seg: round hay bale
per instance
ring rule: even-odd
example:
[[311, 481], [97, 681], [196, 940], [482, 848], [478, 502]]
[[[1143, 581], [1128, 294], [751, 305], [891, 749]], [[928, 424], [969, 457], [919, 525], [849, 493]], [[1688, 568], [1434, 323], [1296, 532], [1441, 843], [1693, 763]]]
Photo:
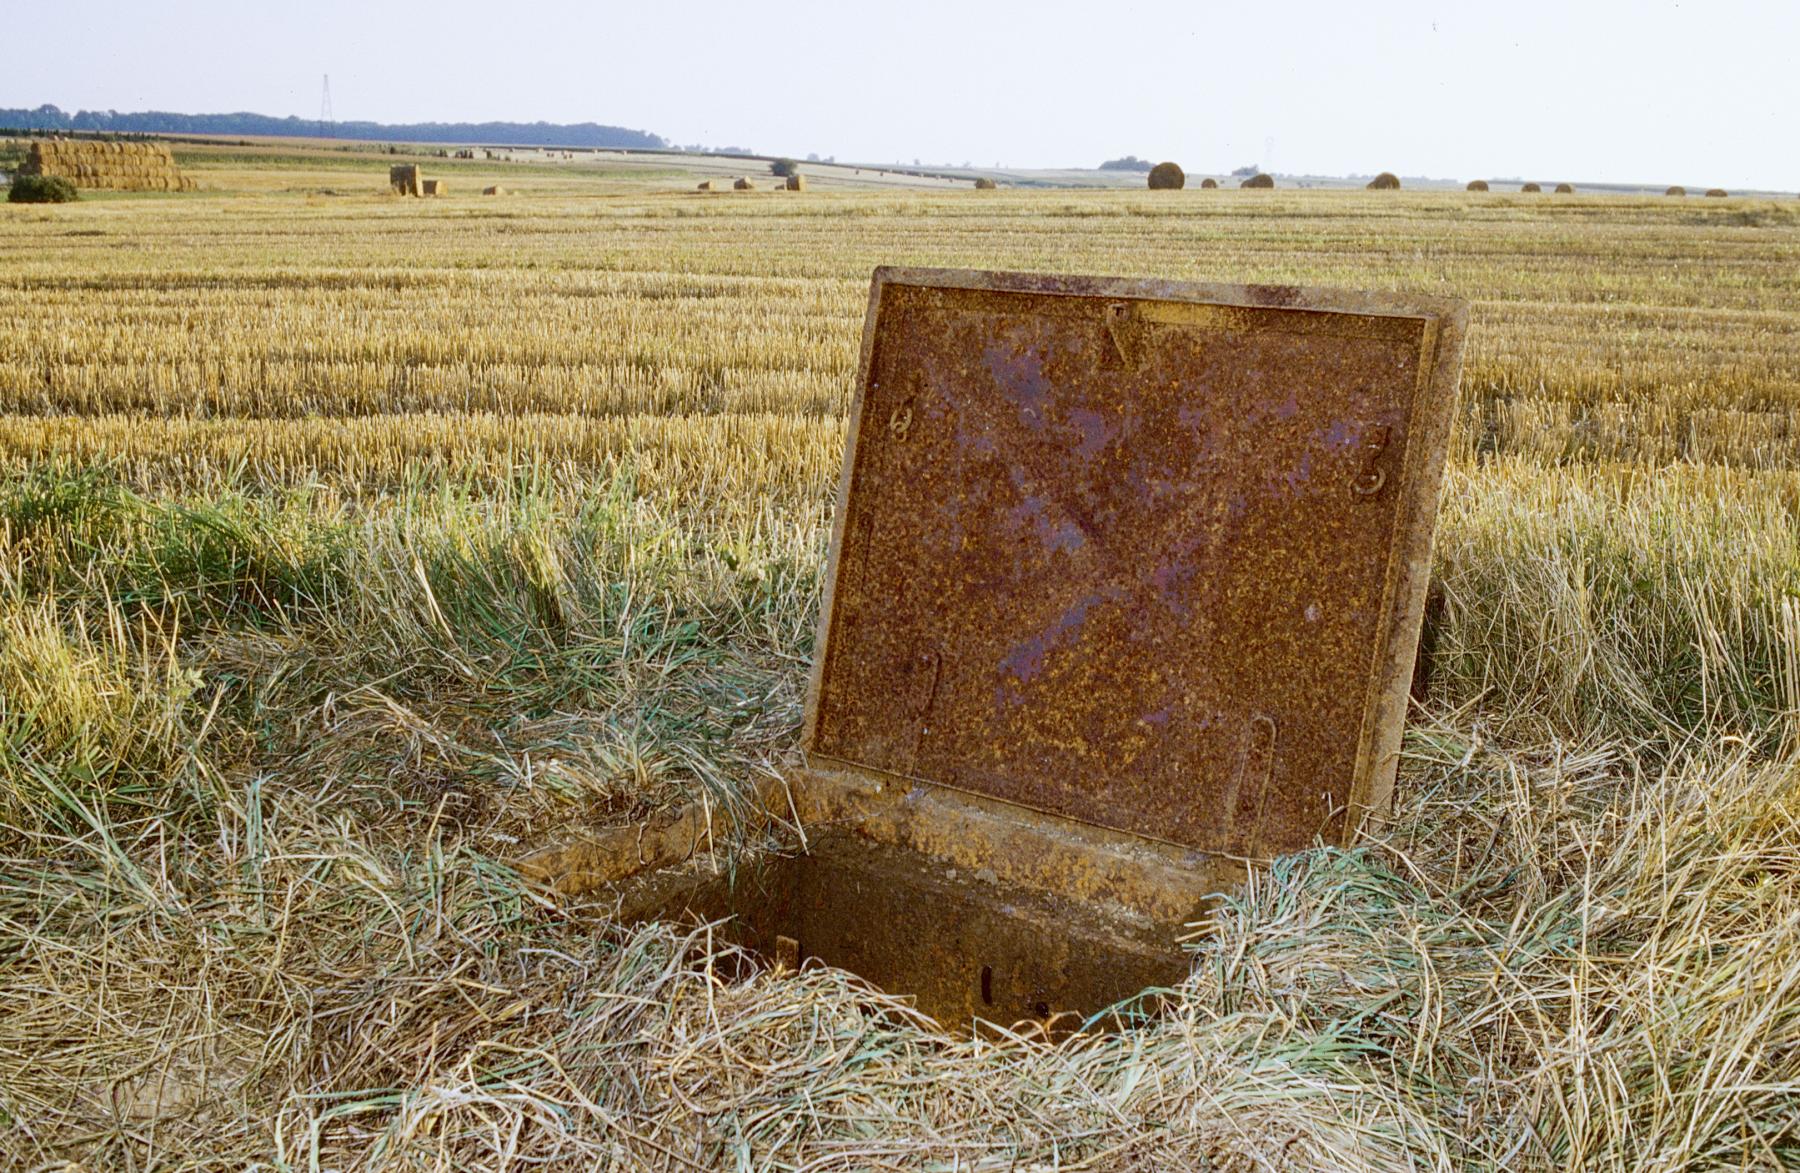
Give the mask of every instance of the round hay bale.
[[1672, 185], [1665, 190], [1665, 196], [1680, 197], [1685, 197], [1687, 193], [1685, 187], [1678, 185]]
[[747, 177], [739, 177], [734, 181], [733, 186], [734, 190], [743, 191], [750, 191], [755, 190], [755, 186], [751, 180]]
[[792, 192], [803, 192], [807, 190], [807, 181], [804, 175], [797, 172], [786, 177], [785, 190]]
[[1575, 188], [1569, 183], [1563, 182], [1557, 184], [1554, 190], [1555, 194], [1575, 194]]
[[1205, 177], [1200, 184], [1200, 188], [1210, 190], [1217, 189], [1219, 185], [1215, 179], [1211, 177]]
[[502, 186], [498, 185], [494, 185], [483, 189], [482, 194], [485, 196], [503, 196], [508, 194], [506, 189]]
[[715, 182], [711, 180], [701, 181], [697, 186], [697, 191], [710, 192], [716, 190]]
[[976, 190], [997, 190], [997, 183], [992, 179], [987, 177], [977, 177], [974, 182], [974, 186]]
[[1258, 173], [1243, 180], [1239, 186], [1245, 189], [1273, 189], [1276, 185], [1272, 176], [1262, 173]]
[[1729, 194], [1725, 189], [1719, 188], [1711, 188], [1704, 194], [1708, 197], [1715, 198], [1726, 198]]
[[1466, 190], [1470, 192], [1485, 192], [1489, 191], [1489, 184], [1484, 180], [1477, 179], [1469, 182], [1466, 186]]
[[1185, 185], [1185, 173], [1179, 165], [1169, 160], [1157, 164], [1148, 172], [1147, 183], [1149, 190], [1181, 190]]
[[1540, 193], [1542, 190], [1541, 186], [1535, 182], [1526, 182], [1520, 189], [1521, 193]]
[[1385, 172], [1380, 173], [1365, 186], [1369, 190], [1399, 190], [1402, 186], [1398, 177], [1392, 173]]

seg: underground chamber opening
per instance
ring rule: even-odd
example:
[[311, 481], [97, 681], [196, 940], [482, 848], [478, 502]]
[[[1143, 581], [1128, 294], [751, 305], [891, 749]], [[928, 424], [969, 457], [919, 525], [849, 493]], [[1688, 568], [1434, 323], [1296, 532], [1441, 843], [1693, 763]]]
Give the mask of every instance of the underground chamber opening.
[[1110, 1029], [1156, 1009], [1160, 991], [1185, 979], [1189, 965], [1177, 942], [1181, 926], [1160, 926], [1036, 892], [1016, 890], [912, 849], [876, 843], [845, 833], [813, 836], [805, 854], [748, 856], [718, 874], [653, 875], [626, 899], [622, 911], [629, 921], [716, 922], [722, 936], [768, 963], [797, 968], [813, 961], [849, 970], [891, 995], [904, 997], [948, 1030], [967, 1030], [976, 1019], [1007, 1026], [1033, 1020], [1060, 1034], [1079, 1028]]

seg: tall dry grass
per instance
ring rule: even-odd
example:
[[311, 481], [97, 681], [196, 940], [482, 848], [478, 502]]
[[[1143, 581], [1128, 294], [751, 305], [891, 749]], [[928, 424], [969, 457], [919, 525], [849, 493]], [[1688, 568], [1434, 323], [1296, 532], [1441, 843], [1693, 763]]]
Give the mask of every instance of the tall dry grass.
[[182, 808], [109, 819], [96, 810], [0, 870], [0, 922], [32, 927], [0, 961], [0, 1102], [16, 1159], [338, 1168], [741, 1168], [1600, 1167], [1782, 1166], [1800, 1153], [1795, 789], [1792, 773], [1716, 747], [1645, 778], [1616, 750], [1496, 752], [1441, 728], [1419, 734], [1393, 841], [1351, 853], [1323, 849], [1288, 857], [1225, 902], [1196, 944], [1194, 977], [1136, 1028], [1049, 1046], [1000, 1031], [958, 1042], [840, 971], [745, 975], [704, 931], [610, 930], [592, 911], [550, 904], [493, 861], [517, 824], [469, 783], [425, 795], [333, 779], [202, 778]]

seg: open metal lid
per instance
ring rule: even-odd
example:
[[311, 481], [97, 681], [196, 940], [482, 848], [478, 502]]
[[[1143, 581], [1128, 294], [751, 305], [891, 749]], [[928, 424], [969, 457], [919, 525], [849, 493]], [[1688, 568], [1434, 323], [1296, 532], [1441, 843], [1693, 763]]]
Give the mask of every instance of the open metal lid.
[[1461, 302], [1322, 290], [886, 268], [874, 275], [806, 723], [807, 753], [838, 765], [948, 787], [1162, 842], [1252, 858], [1344, 838], [1365, 817], [1388, 807], [1429, 567], [1430, 542], [1458, 375], [1465, 310]]

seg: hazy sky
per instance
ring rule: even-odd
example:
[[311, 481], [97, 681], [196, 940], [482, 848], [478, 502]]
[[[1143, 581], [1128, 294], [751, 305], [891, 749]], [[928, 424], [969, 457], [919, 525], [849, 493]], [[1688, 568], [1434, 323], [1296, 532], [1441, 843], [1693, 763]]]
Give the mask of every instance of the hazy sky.
[[1800, 186], [1800, 1], [1645, 3], [1515, 0], [1484, 4], [1173, 0], [796, 2], [775, 0], [603, 3], [437, 0], [428, 5], [339, 0], [5, 1], [8, 52], [0, 74], [0, 108], [51, 103], [67, 108], [319, 115], [321, 76], [328, 73], [338, 119], [596, 121], [655, 131], [677, 142], [748, 146], [765, 153], [834, 154], [843, 159], [1090, 166], [1123, 152], [1176, 160], [1194, 171], [1261, 163], [1283, 171], [1665, 182], [1793, 190]]

